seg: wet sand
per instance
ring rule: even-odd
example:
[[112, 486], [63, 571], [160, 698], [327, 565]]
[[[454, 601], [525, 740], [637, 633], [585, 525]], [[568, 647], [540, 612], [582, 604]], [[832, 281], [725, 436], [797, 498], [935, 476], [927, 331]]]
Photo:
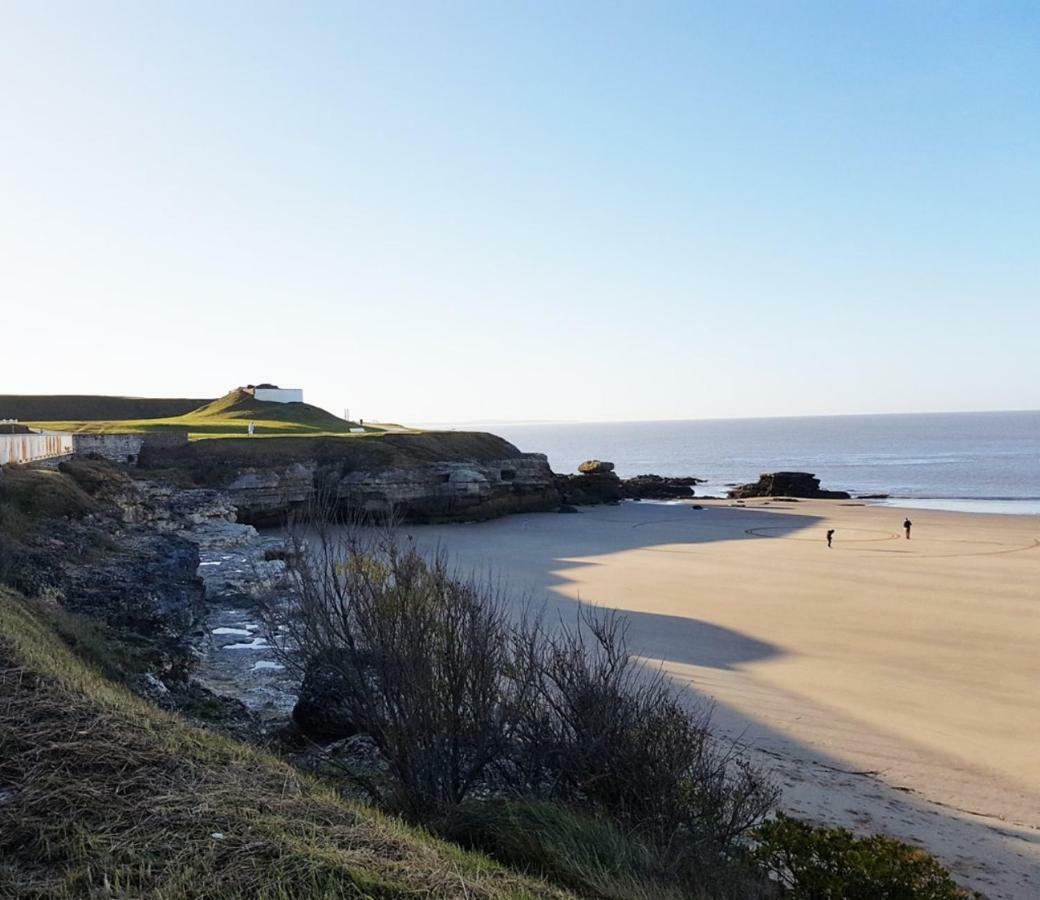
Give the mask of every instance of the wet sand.
[[[716, 705], [715, 724], [773, 770], [784, 791], [784, 807], [802, 816], [909, 839], [939, 856], [964, 884], [995, 898], [1040, 897], [1040, 518], [897, 509], [834, 501], [748, 501], [744, 508], [705, 500], [701, 511], [684, 504], [625, 503], [617, 507], [586, 508], [580, 513], [515, 516], [485, 524], [407, 528], [423, 543], [438, 542], [466, 564], [495, 570], [517, 595], [548, 599], [550, 614], [572, 615], [577, 600], [624, 611], [630, 620], [630, 645], [649, 665], [660, 666]], [[908, 542], [900, 527], [907, 512], [915, 524]], [[828, 550], [824, 533], [835, 528], [834, 547]]]

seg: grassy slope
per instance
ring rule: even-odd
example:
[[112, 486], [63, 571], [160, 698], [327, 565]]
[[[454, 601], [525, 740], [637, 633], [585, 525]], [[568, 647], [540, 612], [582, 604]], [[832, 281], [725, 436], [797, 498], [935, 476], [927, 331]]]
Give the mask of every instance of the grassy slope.
[[196, 409], [210, 401], [205, 399], [173, 398], [145, 398], [90, 395], [0, 395], [0, 418], [16, 418], [22, 421], [95, 420], [116, 420], [154, 418], [178, 416]]
[[139, 700], [80, 661], [57, 638], [41, 608], [0, 587], [0, 896], [67, 898], [77, 897], [224, 898], [454, 897], [491, 898], [566, 897], [560, 892], [337, 797], [332, 791], [281, 762], [250, 747], [194, 727]]
[[[254, 422], [257, 436], [342, 436], [350, 434], [350, 428], [358, 425], [343, 420], [320, 408], [307, 404], [287, 404], [259, 401], [242, 389], [237, 389], [224, 396], [183, 414], [161, 418], [134, 418], [103, 420], [34, 420], [33, 424], [53, 430], [96, 433], [154, 432], [168, 430], [187, 431], [192, 438], [207, 438], [245, 435], [249, 421]], [[383, 428], [368, 428], [365, 433], [383, 433]]]

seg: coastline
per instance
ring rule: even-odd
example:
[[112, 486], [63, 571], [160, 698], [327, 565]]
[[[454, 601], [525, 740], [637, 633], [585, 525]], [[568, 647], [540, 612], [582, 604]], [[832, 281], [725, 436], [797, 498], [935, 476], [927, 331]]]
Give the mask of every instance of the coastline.
[[[418, 541], [438, 544], [465, 564], [502, 575], [517, 594], [547, 599], [547, 614], [572, 615], [576, 600], [619, 609], [630, 619], [632, 649], [713, 704], [718, 728], [776, 771], [789, 811], [865, 831], [877, 830], [920, 844], [943, 860], [963, 882], [993, 898], [1035, 897], [1040, 857], [1040, 775], [1033, 762], [1040, 735], [1039, 663], [1035, 657], [1040, 625], [1034, 585], [1040, 581], [1040, 532], [1029, 516], [949, 512], [914, 508], [913, 540], [902, 539], [900, 507], [868, 501], [701, 500], [585, 508], [580, 515], [519, 515], [472, 526], [408, 526]], [[828, 551], [823, 534], [835, 527], [835, 547]]]
[[1040, 498], [977, 498], [971, 497], [943, 498], [890, 497], [880, 501], [868, 501], [890, 508], [931, 510], [946, 512], [954, 512], [970, 515], [993, 515], [1040, 516]]

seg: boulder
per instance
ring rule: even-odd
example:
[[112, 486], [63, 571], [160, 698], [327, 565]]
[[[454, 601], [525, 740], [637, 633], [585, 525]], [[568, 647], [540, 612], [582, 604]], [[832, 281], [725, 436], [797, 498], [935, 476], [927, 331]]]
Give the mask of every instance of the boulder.
[[821, 490], [819, 480], [814, 474], [802, 472], [775, 472], [761, 475], [758, 482], [736, 486], [727, 493], [729, 497], [735, 499], [743, 499], [761, 497], [797, 497], [811, 499], [850, 499], [848, 492]]
[[578, 466], [579, 473], [588, 475], [591, 474], [604, 474], [613, 472], [615, 463], [597, 460], [587, 460]]
[[379, 681], [374, 658], [361, 658], [361, 671], [355, 675], [347, 650], [342, 650], [342, 656], [315, 658], [308, 664], [292, 714], [293, 720], [303, 733], [314, 739], [324, 741], [344, 739], [366, 731], [366, 725], [357, 712], [364, 706], [356, 698], [357, 678]]

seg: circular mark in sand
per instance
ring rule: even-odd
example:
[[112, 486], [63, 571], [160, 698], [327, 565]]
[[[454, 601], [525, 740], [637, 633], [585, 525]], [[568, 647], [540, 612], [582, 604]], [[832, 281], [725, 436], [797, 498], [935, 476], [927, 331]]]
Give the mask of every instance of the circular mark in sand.
[[[880, 530], [856, 528], [837, 528], [835, 534], [835, 546], [873, 542], [898, 541], [901, 545], [899, 550], [877, 549], [868, 552], [909, 554], [917, 558], [952, 558], [997, 555], [1021, 552], [1040, 548], [1040, 540], [1034, 539], [1031, 543], [1016, 544], [978, 539], [948, 538], [937, 539], [917, 538], [910, 542], [903, 541], [901, 534]], [[747, 535], [759, 537], [810, 542], [820, 542], [825, 540], [825, 533], [817, 529], [811, 532], [783, 533], [787, 530], [782, 526], [767, 526], [744, 530]], [[952, 552], [928, 552], [947, 547]]]
[[[819, 542], [824, 539], [822, 531], [809, 533], [802, 531], [792, 533], [788, 526], [764, 526], [750, 529], [745, 529], [745, 533], [753, 536], [789, 540], [812, 542]], [[889, 531], [882, 530], [855, 528], [838, 528], [835, 533], [835, 541], [854, 542], [885, 541], [898, 539], [899, 535]]]

